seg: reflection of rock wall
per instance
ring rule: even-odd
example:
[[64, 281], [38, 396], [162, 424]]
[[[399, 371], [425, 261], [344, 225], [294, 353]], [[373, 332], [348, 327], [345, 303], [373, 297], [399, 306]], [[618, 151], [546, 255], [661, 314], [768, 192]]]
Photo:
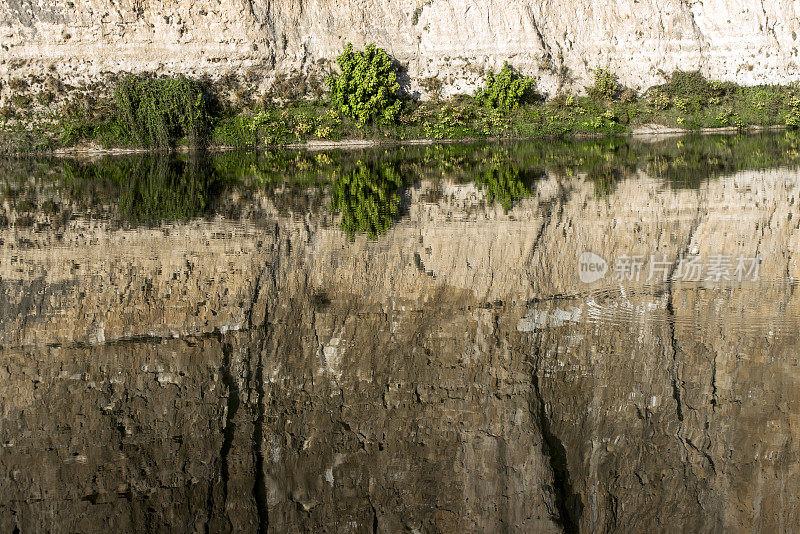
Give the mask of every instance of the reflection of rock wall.
[[[793, 2], [726, 1], [634, 0], [598, 3], [592, 0], [526, 1], [459, 0], [402, 2], [398, 0], [318, 2], [250, 0], [238, 3], [197, 0], [176, 3], [150, 0], [51, 2], [45, 4], [23, 0], [0, 1], [0, 29], [3, 33], [3, 46], [0, 50], [0, 77], [59, 74], [71, 82], [92, 80], [101, 72], [159, 71], [218, 77], [231, 71], [257, 84], [266, 78], [325, 71], [324, 61], [332, 62], [348, 40], [361, 47], [370, 41], [386, 48], [407, 67], [415, 89], [425, 77], [438, 77], [450, 91], [472, 91], [488, 69], [501, 67], [504, 59], [541, 80], [539, 85], [552, 94], [560, 84], [590, 85], [592, 71], [600, 66], [616, 69], [624, 83], [640, 88], [657, 83], [675, 69], [700, 69], [712, 76], [750, 84], [786, 82], [797, 79], [797, 34], [800, 28]], [[280, 94], [293, 90], [297, 82], [281, 85]]]
[[[800, 309], [791, 288], [775, 281], [795, 274], [800, 175], [795, 171], [744, 172], [703, 185], [699, 190], [671, 190], [643, 175], [619, 182], [612, 194], [598, 199], [592, 185], [578, 178], [549, 177], [509, 214], [484, 206], [473, 188], [445, 185], [438, 203], [422, 203], [423, 191], [412, 191], [409, 214], [377, 242], [351, 242], [319, 212], [253, 228], [223, 221], [174, 225], [167, 234], [146, 229], [90, 233], [88, 260], [71, 271], [84, 243], [64, 238], [57, 247], [38, 233], [42, 248], [18, 246], [32, 237], [6, 230], [0, 276], [4, 289], [0, 397], [2, 443], [0, 517], [3, 530], [53, 524], [53, 530], [86, 531], [112, 519], [121, 530], [254, 530], [259, 521], [276, 531], [327, 528], [338, 531], [550, 531], [579, 526], [582, 530], [718, 530], [730, 528], [777, 531], [800, 522], [794, 494], [798, 482], [797, 328]], [[663, 252], [673, 257], [696, 248], [699, 253], [762, 254], [762, 284], [632, 284], [622, 291], [611, 282], [583, 285], [576, 275], [577, 253], [589, 249], [611, 260], [622, 254]], [[89, 334], [101, 315], [105, 320], [105, 341]], [[241, 331], [219, 333], [235, 323]]]
[[363, 307], [357, 300], [337, 298], [322, 306], [307, 302], [272, 310], [268, 330], [264, 376], [268, 419], [275, 418], [265, 429], [265, 448], [269, 451], [270, 517], [283, 529], [303, 531], [329, 524], [336, 531], [366, 531], [376, 525], [381, 533], [409, 530], [447, 532], [462, 530], [495, 531], [506, 529], [537, 531], [553, 529], [553, 498], [544, 488], [553, 485], [536, 419], [530, 408], [532, 394], [528, 359], [516, 357], [504, 339], [508, 325], [498, 325], [492, 310], [458, 310], [469, 296], [443, 289], [426, 304], [414, 306]]
[[102, 223], [85, 225], [79, 221], [68, 226], [63, 232], [48, 234], [33, 228], [1, 230], [2, 240], [0, 262], [0, 345], [90, 343], [152, 336], [169, 337], [239, 329], [245, 324], [251, 305], [254, 285], [263, 266], [258, 256], [273, 240], [271, 231], [256, 227], [201, 222], [158, 229], [110, 230]]
[[[57, 348], [4, 351], [0, 379], [3, 453], [0, 457], [3, 493], [0, 502], [0, 528], [4, 530], [71, 532], [132, 531], [201, 531], [209, 523], [216, 532], [227, 523], [220, 472], [227, 391], [220, 370], [224, 352], [232, 346], [210, 338], [137, 343], [127, 342], [92, 348]], [[244, 480], [252, 478], [252, 463], [245, 454], [234, 466], [229, 472]], [[228, 495], [235, 504], [240, 488], [228, 483]]]

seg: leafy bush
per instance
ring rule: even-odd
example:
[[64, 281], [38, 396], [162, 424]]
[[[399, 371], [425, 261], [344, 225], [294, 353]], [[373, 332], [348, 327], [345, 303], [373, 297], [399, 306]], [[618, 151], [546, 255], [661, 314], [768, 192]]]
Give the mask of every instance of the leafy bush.
[[353, 240], [356, 233], [366, 233], [369, 239], [375, 239], [380, 235], [385, 234], [392, 225], [399, 211], [400, 196], [399, 192], [402, 186], [402, 179], [394, 167], [386, 165], [369, 166], [359, 161], [355, 168], [345, 173], [334, 182], [330, 206], [331, 211], [340, 211], [342, 215], [341, 228]]
[[610, 71], [600, 68], [595, 73], [594, 85], [588, 89], [588, 94], [595, 99], [610, 100], [616, 99], [622, 91], [623, 87], [618, 81], [616, 75]]
[[790, 110], [786, 117], [785, 123], [787, 127], [794, 130], [800, 128], [800, 98], [796, 97], [793, 97], [790, 102]]
[[62, 144], [68, 146], [73, 145], [86, 138], [90, 137], [94, 130], [87, 118], [85, 112], [77, 111], [71, 111], [61, 118], [59, 123], [61, 134], [61, 140]]
[[212, 131], [211, 138], [213, 144], [237, 147], [255, 146], [256, 142], [256, 138], [252, 126], [252, 117], [241, 114], [233, 116], [229, 116], [221, 118], [214, 127]]
[[276, 108], [261, 108], [254, 114], [244, 113], [220, 120], [213, 130], [212, 139], [215, 143], [220, 143], [232, 146], [257, 146], [261, 141], [268, 145], [278, 145], [297, 140], [293, 134], [292, 119], [286, 112], [280, 113]]
[[30, 107], [31, 103], [31, 97], [26, 95], [15, 95], [11, 97], [11, 102], [13, 106], [19, 110], [26, 110]]
[[16, 116], [16, 111], [11, 105], [7, 105], [0, 107], [0, 120], [4, 121], [12, 119]]
[[479, 116], [473, 105], [462, 105], [454, 100], [441, 107], [436, 106], [432, 110], [421, 105], [418, 111], [422, 110], [423, 124], [425, 135], [430, 138], [440, 139], [445, 138], [457, 138], [472, 133], [470, 126]]
[[125, 126], [117, 115], [108, 120], [102, 121], [90, 132], [96, 142], [107, 148], [125, 146], [131, 145], [132, 140]]
[[38, 93], [36, 97], [39, 104], [43, 106], [47, 106], [55, 100], [55, 96], [53, 92], [49, 91], [43, 91]]
[[504, 111], [510, 111], [518, 108], [520, 104], [531, 101], [534, 97], [535, 82], [533, 78], [523, 76], [506, 61], [499, 74], [495, 75], [491, 70], [487, 74], [484, 88], [478, 90], [475, 96], [477, 102], [487, 107]]
[[[212, 141], [216, 144], [239, 147], [254, 146], [258, 144], [259, 134], [263, 135], [264, 141], [268, 144], [278, 144], [289, 131], [284, 121], [273, 112], [269, 112], [261, 108], [255, 115], [244, 113], [233, 116], [224, 117], [219, 120], [212, 131]], [[283, 135], [279, 135], [274, 131], [277, 126], [281, 126]]]
[[701, 105], [697, 98], [689, 98], [677, 97], [674, 101], [675, 107], [684, 114], [688, 114], [698, 110]]
[[692, 100], [696, 100], [703, 104], [706, 103], [713, 98], [718, 99], [726, 93], [725, 85], [719, 82], [707, 80], [699, 71], [684, 71], [676, 70], [672, 74], [668, 83], [660, 87], [668, 94], [674, 97], [680, 97]]
[[648, 105], [655, 110], [659, 111], [663, 111], [669, 108], [671, 104], [671, 99], [664, 91], [656, 90], [649, 95], [647, 101]]
[[781, 95], [770, 91], [767, 91], [762, 88], [754, 88], [749, 91], [748, 97], [749, 95], [750, 104], [755, 107], [758, 111], [774, 111], [779, 107], [782, 101]]
[[28, 82], [23, 79], [19, 78], [12, 78], [8, 83], [8, 85], [11, 90], [16, 92], [25, 90], [28, 86]]
[[399, 88], [395, 66], [385, 50], [369, 43], [363, 51], [354, 51], [352, 44], [348, 43], [342, 54], [337, 57], [337, 63], [342, 72], [337, 76], [332, 76], [328, 82], [331, 89], [331, 100], [338, 111], [344, 115], [356, 119], [360, 127], [371, 121], [386, 123], [394, 122], [400, 111], [401, 103], [397, 95]]
[[200, 84], [185, 77], [169, 78], [157, 78], [146, 76], [127, 76], [115, 90], [115, 101], [121, 122], [129, 133], [132, 139], [142, 146], [164, 147], [173, 145], [179, 139], [186, 137], [189, 144], [195, 146], [204, 144], [208, 125], [205, 97]]

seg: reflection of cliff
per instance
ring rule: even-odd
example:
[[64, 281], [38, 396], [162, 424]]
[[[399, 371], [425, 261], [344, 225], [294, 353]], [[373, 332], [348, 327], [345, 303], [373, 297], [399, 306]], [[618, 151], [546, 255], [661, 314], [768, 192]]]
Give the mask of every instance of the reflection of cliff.
[[[219, 369], [232, 344], [209, 338], [151, 342], [119, 343], [93, 348], [47, 348], [10, 350], [3, 353], [2, 392], [2, 502], [0, 506], [0, 527], [5, 532], [19, 531], [100, 532], [110, 528], [120, 531], [202, 531], [205, 523], [217, 527], [227, 525], [222, 498], [224, 484], [220, 479], [220, 452], [224, 438], [226, 388]], [[252, 462], [244, 470], [230, 460], [239, 479], [251, 478]], [[241, 488], [227, 488], [233, 502], [241, 493]]]
[[[781, 529], [799, 522], [794, 492], [797, 483], [797, 328], [800, 309], [786, 276], [796, 276], [800, 174], [790, 170], [744, 171], [690, 189], [674, 190], [639, 171], [600, 197], [589, 179], [550, 175], [537, 182], [534, 197], [520, 200], [507, 214], [473, 184], [419, 182], [408, 191], [407, 215], [378, 240], [348, 239], [321, 203], [303, 218], [279, 216], [271, 197], [253, 197], [258, 222], [192, 221], [154, 229], [109, 227], [77, 217], [62, 230], [3, 228], [0, 400], [2, 442], [0, 520], [3, 530], [93, 531], [108, 523], [125, 530], [254, 531], [259, 522], [271, 530], [410, 531], [666, 530]], [[609, 259], [625, 254], [663, 252], [671, 256], [694, 249], [702, 253], [762, 255], [762, 285], [673, 284], [586, 287], [577, 278], [577, 253], [589, 249]]]

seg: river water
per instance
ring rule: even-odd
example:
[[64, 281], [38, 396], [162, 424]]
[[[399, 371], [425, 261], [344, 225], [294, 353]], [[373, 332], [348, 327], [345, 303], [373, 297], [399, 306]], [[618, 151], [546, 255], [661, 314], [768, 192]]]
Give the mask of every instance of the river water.
[[800, 137], [789, 132], [749, 136], [698, 136], [645, 141], [624, 139], [380, 148], [358, 151], [280, 151], [183, 156], [0, 160], [0, 530], [28, 532], [456, 532], [793, 530], [800, 522], [796, 491], [800, 481], [800, 300], [795, 296], [800, 270]]

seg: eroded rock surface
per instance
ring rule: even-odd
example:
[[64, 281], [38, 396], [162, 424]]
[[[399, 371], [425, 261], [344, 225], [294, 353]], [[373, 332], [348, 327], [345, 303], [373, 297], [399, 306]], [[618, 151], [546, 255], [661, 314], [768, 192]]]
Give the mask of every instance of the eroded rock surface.
[[614, 68], [622, 82], [639, 90], [660, 82], [675, 69], [699, 69], [710, 77], [744, 83], [786, 83], [798, 80], [797, 51], [799, 27], [797, 2], [748, 0], [742, 1], [627, 0], [601, 3], [590, 0], [526, 0], [370, 1], [342, 0], [331, 2], [246, 0], [241, 2], [124, 0], [34, 2], [27, 0], [0, 1], [0, 74], [2, 78], [55, 75], [69, 84], [84, 84], [112, 72], [149, 71], [218, 77], [234, 73], [249, 86], [277, 82], [277, 91], [314, 88], [347, 41], [359, 46], [375, 41], [407, 67], [409, 90], [425, 92], [425, 78], [438, 78], [446, 93], [471, 92], [489, 69], [499, 69], [507, 59], [524, 72], [539, 78], [539, 88], [552, 94], [560, 87], [582, 88], [590, 84], [595, 68]]

